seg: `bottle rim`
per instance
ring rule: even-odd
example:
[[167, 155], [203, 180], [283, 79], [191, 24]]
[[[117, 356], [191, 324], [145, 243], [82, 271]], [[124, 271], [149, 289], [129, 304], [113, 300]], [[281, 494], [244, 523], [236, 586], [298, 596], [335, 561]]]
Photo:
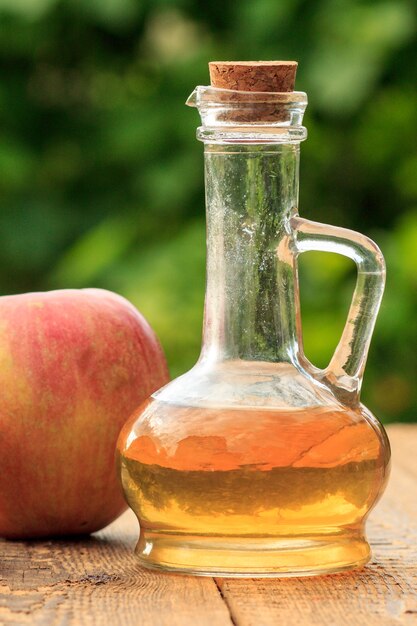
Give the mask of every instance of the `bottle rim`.
[[204, 106], [210, 107], [223, 106], [228, 105], [232, 107], [240, 107], [245, 105], [278, 104], [288, 106], [306, 107], [308, 102], [307, 94], [301, 91], [283, 92], [240, 91], [213, 87], [211, 86], [197, 86], [187, 100], [186, 105], [191, 107], [200, 108]]
[[187, 105], [198, 109], [202, 124], [197, 131], [197, 138], [204, 142], [237, 143], [241, 140], [260, 143], [297, 143], [304, 140], [307, 136], [307, 132], [302, 123], [304, 114], [307, 104], [307, 94], [303, 92], [268, 92], [238, 91], [207, 86], [198, 86], [186, 101]]

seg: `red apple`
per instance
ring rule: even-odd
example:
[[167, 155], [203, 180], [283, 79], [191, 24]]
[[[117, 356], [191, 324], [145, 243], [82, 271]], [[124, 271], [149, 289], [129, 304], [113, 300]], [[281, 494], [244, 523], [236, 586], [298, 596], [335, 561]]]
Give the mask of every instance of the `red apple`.
[[119, 431], [134, 409], [154, 391], [169, 380], [164, 354], [152, 329], [133, 305], [118, 295], [99, 289], [80, 290], [65, 290], [0, 297], [0, 536], [11, 538], [26, 538], [90, 533], [107, 525], [126, 508], [115, 470], [115, 447]]

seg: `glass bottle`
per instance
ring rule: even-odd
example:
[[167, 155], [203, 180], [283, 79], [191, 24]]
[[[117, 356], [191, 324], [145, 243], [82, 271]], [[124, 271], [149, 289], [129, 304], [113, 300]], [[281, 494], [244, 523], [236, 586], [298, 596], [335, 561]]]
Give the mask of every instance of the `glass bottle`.
[[[329, 573], [364, 565], [371, 555], [364, 531], [364, 521], [385, 487], [391, 450], [382, 424], [358, 401], [369, 344], [384, 287], [384, 260], [377, 246], [363, 234], [302, 219], [298, 214], [299, 143], [307, 137], [301, 120], [308, 100], [303, 92], [277, 93], [243, 92], [198, 86], [186, 104], [197, 107], [203, 121], [197, 137], [204, 142], [207, 220], [207, 276], [202, 353], [195, 367], [160, 390], [136, 411], [121, 433], [118, 445], [118, 459], [125, 496], [140, 521], [140, 536], [136, 551], [143, 566], [165, 570], [215, 576], [281, 576]], [[303, 353], [297, 270], [297, 257], [310, 249], [338, 253], [356, 261], [358, 278], [345, 329], [328, 367], [320, 369], [311, 364]]]

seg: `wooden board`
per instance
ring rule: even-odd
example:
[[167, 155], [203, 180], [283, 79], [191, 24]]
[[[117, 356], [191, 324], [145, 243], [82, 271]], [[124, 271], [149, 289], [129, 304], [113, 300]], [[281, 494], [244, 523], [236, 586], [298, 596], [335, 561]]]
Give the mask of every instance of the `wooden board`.
[[395, 425], [388, 428], [393, 450], [393, 471], [387, 492], [368, 522], [368, 534], [374, 550], [372, 563], [359, 572], [314, 578], [280, 579], [212, 579], [154, 573], [139, 567], [133, 552], [138, 530], [134, 516], [129, 512], [103, 531], [90, 538], [72, 541], [0, 542], [0, 626], [91, 626], [278, 626], [374, 626], [417, 625], [417, 425]]

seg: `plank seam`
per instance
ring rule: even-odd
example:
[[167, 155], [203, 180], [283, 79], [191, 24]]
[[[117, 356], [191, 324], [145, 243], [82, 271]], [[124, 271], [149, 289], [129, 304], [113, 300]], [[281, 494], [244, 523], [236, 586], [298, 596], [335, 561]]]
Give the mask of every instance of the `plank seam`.
[[234, 626], [239, 626], [238, 621], [236, 621], [236, 617], [233, 613], [232, 607], [229, 604], [225, 595], [224, 594], [220, 584], [218, 582], [216, 578], [213, 578], [214, 582], [216, 586], [220, 596], [226, 607], [228, 611], [231, 623]]

